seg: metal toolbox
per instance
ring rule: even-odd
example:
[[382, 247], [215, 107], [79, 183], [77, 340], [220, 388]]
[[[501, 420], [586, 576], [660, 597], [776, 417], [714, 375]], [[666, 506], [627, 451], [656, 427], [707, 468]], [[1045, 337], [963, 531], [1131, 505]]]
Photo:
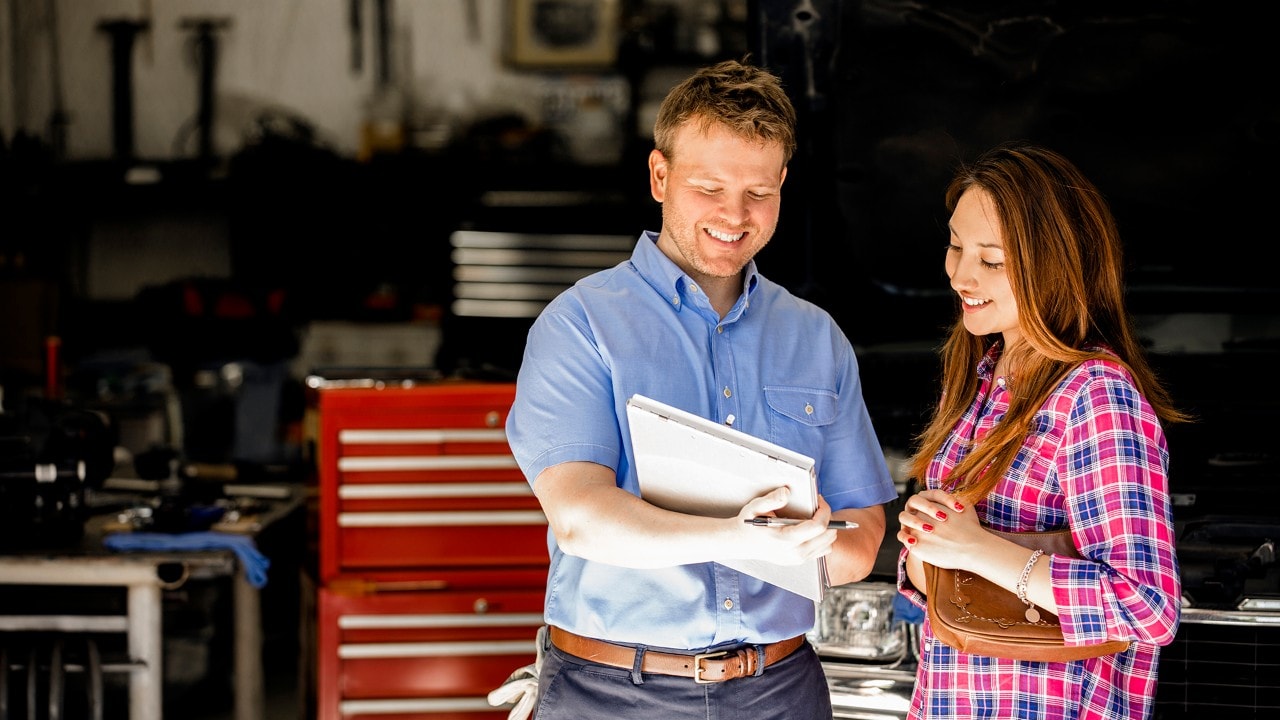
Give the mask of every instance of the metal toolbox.
[[504, 717], [510, 708], [489, 706], [485, 697], [517, 668], [535, 661], [535, 632], [541, 623], [548, 562], [546, 519], [506, 444], [504, 424], [515, 393], [514, 383], [466, 381], [320, 380], [308, 380], [308, 431], [315, 459], [315, 488], [311, 506], [315, 583], [314, 626], [316, 715], [322, 720], [368, 716], [408, 718]]

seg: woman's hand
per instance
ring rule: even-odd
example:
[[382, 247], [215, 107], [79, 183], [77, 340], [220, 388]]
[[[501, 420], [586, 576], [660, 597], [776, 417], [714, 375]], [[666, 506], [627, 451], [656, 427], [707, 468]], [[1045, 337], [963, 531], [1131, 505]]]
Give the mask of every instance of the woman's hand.
[[965, 511], [965, 506], [953, 495], [941, 490], [926, 490], [909, 497], [899, 517], [900, 528], [896, 537], [915, 559], [943, 568], [964, 568], [966, 559], [972, 557], [984, 541], [993, 536], [982, 528], [975, 513]]

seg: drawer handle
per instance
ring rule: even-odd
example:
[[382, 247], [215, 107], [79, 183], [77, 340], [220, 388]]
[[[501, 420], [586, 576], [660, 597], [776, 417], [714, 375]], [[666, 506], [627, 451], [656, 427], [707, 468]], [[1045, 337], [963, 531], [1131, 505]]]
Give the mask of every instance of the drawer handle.
[[506, 442], [505, 432], [501, 429], [393, 429], [371, 430], [345, 429], [339, 431], [339, 442], [343, 444], [356, 445], [400, 444], [441, 444], [449, 442]]
[[346, 700], [339, 702], [341, 716], [417, 713], [450, 713], [476, 711], [494, 712], [494, 708], [490, 706], [486, 698], [456, 697], [458, 698], [409, 698]]
[[523, 482], [511, 483], [425, 483], [403, 484], [348, 484], [338, 487], [338, 498], [351, 500], [370, 499], [452, 498], [499, 497], [526, 497], [534, 494], [528, 484]]
[[540, 511], [530, 510], [528, 511], [498, 511], [490, 512], [468, 511], [446, 512], [351, 512], [338, 514], [337, 523], [339, 527], [431, 527], [517, 525], [547, 525], [546, 516]]
[[478, 614], [415, 614], [393, 615], [343, 615], [338, 618], [338, 628], [348, 630], [375, 629], [442, 629], [523, 626], [536, 628], [544, 622], [542, 613]]
[[454, 456], [395, 456], [343, 457], [338, 459], [338, 470], [346, 472], [367, 471], [455, 470], [480, 469], [505, 469], [519, 467], [512, 455], [458, 455]]
[[420, 657], [443, 657], [536, 654], [536, 642], [532, 640], [513, 641], [389, 643], [343, 644], [338, 646], [338, 656], [342, 659], [374, 659]]

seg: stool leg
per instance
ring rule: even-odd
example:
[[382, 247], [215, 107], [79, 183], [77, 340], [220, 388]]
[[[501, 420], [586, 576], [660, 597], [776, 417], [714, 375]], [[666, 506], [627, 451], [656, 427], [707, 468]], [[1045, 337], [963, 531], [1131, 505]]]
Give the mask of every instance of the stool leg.
[[103, 720], [104, 688], [100, 652], [95, 639], [91, 637], [86, 637], [86, 680], [89, 720]]
[[59, 637], [53, 641], [50, 652], [48, 688], [48, 720], [63, 720], [63, 705], [65, 682], [65, 668], [63, 664], [63, 639]]
[[37, 720], [37, 703], [38, 665], [37, 650], [34, 644], [29, 652], [27, 666], [26, 702], [27, 720]]
[[8, 678], [10, 669], [9, 666], [7, 646], [0, 644], [0, 720], [9, 720], [9, 687]]

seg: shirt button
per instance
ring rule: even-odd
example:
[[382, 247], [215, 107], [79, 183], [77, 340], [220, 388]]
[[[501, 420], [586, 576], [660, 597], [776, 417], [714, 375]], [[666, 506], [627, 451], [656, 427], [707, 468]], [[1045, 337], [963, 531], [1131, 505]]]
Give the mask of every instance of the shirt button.
[[732, 599], [726, 598], [723, 603], [725, 610], [731, 610], [734, 605]]
[[672, 305], [679, 305], [679, 297], [680, 296], [676, 295], [671, 298]]
[[814, 407], [810, 404], [806, 404], [804, 410], [807, 415], [812, 415], [814, 411]]
[[722, 325], [718, 325], [716, 329], [717, 334], [722, 334], [724, 329]]
[[698, 286], [695, 284], [691, 284], [688, 286], [691, 293], [695, 293], [695, 295], [698, 291]]
[[1005, 387], [1006, 383], [1005, 377], [1001, 376], [996, 379], [996, 384], [1000, 387]]
[[723, 394], [725, 398], [729, 398], [732, 396], [732, 392], [728, 386], [726, 386], [723, 390]]

